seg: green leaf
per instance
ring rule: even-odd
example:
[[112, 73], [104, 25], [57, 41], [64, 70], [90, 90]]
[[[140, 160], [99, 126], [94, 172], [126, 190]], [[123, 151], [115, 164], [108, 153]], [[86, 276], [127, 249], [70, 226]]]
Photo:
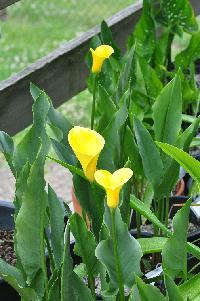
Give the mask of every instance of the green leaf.
[[49, 289], [49, 294], [48, 301], [59, 301], [61, 300], [60, 297], [61, 299], [60, 294], [60, 283], [59, 279], [60, 280], [58, 276], [54, 281], [54, 282], [50, 288]]
[[105, 194], [103, 190], [86, 180], [76, 175], [74, 175], [73, 180], [75, 195], [81, 207], [85, 212], [88, 216], [91, 222], [92, 229], [98, 241], [99, 234], [99, 230], [100, 231], [103, 219], [104, 207], [104, 196]]
[[73, 268], [73, 264], [70, 252], [70, 232], [69, 221], [65, 230], [65, 242], [63, 259], [63, 263], [61, 273], [61, 301], [69, 301], [70, 299], [76, 301], [77, 301], [77, 298], [75, 298], [75, 294], [73, 286], [73, 279], [74, 275]]
[[[141, 247], [140, 246], [136, 239], [135, 239], [130, 235], [126, 224], [122, 220], [118, 207], [115, 211], [115, 222], [117, 242], [118, 254], [118, 262], [120, 266], [122, 276], [122, 280], [123, 284], [131, 288], [134, 283], [135, 279], [135, 275], [141, 275], [140, 266], [140, 262], [142, 255]], [[118, 282], [116, 266], [116, 259], [114, 255], [114, 244], [112, 236], [112, 229], [110, 212], [107, 207], [104, 217], [104, 222], [109, 230], [110, 234], [108, 238], [100, 242], [97, 247], [95, 253], [97, 257], [105, 266], [109, 274], [110, 278], [110, 285], [109, 292], [113, 290], [113, 294], [116, 294], [118, 287]], [[103, 293], [106, 295], [106, 292]]]
[[56, 265], [57, 269], [59, 268], [62, 262], [63, 250], [64, 242], [64, 238], [63, 234], [64, 230], [64, 206], [62, 206], [60, 201], [57, 196], [54, 190], [49, 186], [48, 189], [48, 198], [49, 210], [50, 224], [51, 230], [50, 235], [51, 239], [51, 243], [53, 251], [54, 258]]
[[61, 275], [61, 301], [67, 301], [71, 300], [76, 301], [93, 301], [93, 299], [90, 290], [85, 286], [83, 282], [76, 274], [73, 270], [73, 264], [72, 259], [70, 253], [70, 230], [69, 223], [66, 228], [65, 235], [65, 242], [64, 255], [62, 268]]
[[115, 43], [113, 39], [111, 30], [110, 29], [105, 21], [102, 21], [101, 26], [101, 36], [102, 44], [113, 46], [111, 47], [114, 49], [114, 53], [112, 55], [114, 58], [119, 59], [121, 55], [121, 51], [120, 50]]
[[31, 82], [30, 83], [30, 91], [31, 95], [34, 100], [34, 101], [38, 98], [40, 94], [44, 93], [44, 91], [40, 89], [40, 88]]
[[177, 161], [191, 176], [193, 178], [196, 180], [200, 188], [200, 162], [182, 150], [179, 149], [171, 145], [165, 143], [157, 142], [155, 143], [167, 154]]
[[15, 171], [12, 160], [13, 162], [14, 145], [13, 140], [9, 135], [2, 131], [0, 131], [0, 153], [1, 151], [4, 155], [6, 160], [7, 161], [10, 168], [13, 174], [14, 175], [15, 175]]
[[167, 241], [164, 247], [162, 252], [163, 264], [163, 268], [169, 276], [173, 279], [177, 276], [182, 272], [186, 280], [187, 274], [187, 237], [189, 218], [190, 207], [192, 200], [188, 200], [186, 204], [177, 212], [173, 219], [173, 233], [171, 237]]
[[156, 301], [154, 300], [163, 301], [167, 299], [161, 294], [160, 290], [156, 287], [150, 284], [145, 284], [138, 276], [136, 279], [137, 286], [141, 300], [142, 301]]
[[127, 126], [126, 128], [124, 140], [124, 156], [126, 161], [129, 160], [130, 160], [131, 164], [131, 168], [134, 172], [134, 174], [141, 175], [143, 175], [143, 169], [142, 162], [138, 147], [135, 141], [134, 135], [133, 134], [129, 127]]
[[[85, 285], [81, 279], [80, 279], [74, 272], [72, 281], [73, 279], [72, 285], [74, 289], [76, 298], [75, 300], [73, 298], [73, 301], [83, 301], [83, 300], [88, 301], [94, 301], [93, 296], [92, 298], [91, 291]], [[70, 295], [70, 299], [66, 299], [66, 301], [71, 300], [71, 296]]]
[[196, 275], [187, 281], [183, 284], [179, 286], [179, 289], [184, 301], [188, 301], [189, 297], [191, 301], [199, 301], [200, 291], [200, 274], [198, 274]]
[[86, 178], [82, 170], [81, 169], [67, 163], [57, 159], [50, 156], [47, 156], [47, 158], [48, 158], [62, 166], [66, 168], [71, 172], [77, 175], [78, 175], [84, 179], [86, 179]]
[[165, 274], [165, 283], [167, 291], [168, 301], [183, 301], [183, 299], [181, 295], [180, 291], [178, 287], [173, 280], [169, 275]]
[[71, 147], [69, 145], [65, 145], [58, 141], [54, 139], [51, 139], [51, 142], [54, 149], [59, 159], [60, 160], [70, 165], [75, 165], [77, 164], [77, 160], [73, 153], [71, 151]]
[[150, 238], [143, 238], [137, 239], [141, 247], [143, 254], [147, 254], [161, 252], [167, 240], [167, 238], [161, 237], [154, 237]]
[[25, 188], [27, 185], [27, 181], [29, 176], [30, 170], [30, 164], [28, 163], [26, 163], [22, 169], [20, 173], [20, 175], [18, 175], [16, 179], [15, 192], [15, 197], [14, 201], [15, 209], [15, 219], [21, 207], [23, 194], [24, 194]]
[[177, 74], [174, 79], [167, 84], [163, 89], [157, 99], [153, 107], [154, 131], [156, 140], [159, 141], [166, 142], [171, 144], [175, 144], [179, 133], [181, 128], [182, 118], [182, 104], [181, 85], [181, 81], [179, 75]]
[[175, 61], [176, 62], [176, 66], [182, 68], [187, 69], [191, 63], [196, 61], [199, 57], [200, 59], [200, 32], [196, 32], [198, 33], [194, 33], [191, 37], [189, 44], [186, 49], [185, 49], [176, 56]]
[[116, 101], [118, 104], [120, 100], [124, 94], [126, 92], [133, 82], [135, 71], [135, 62], [134, 58], [135, 50], [135, 46], [133, 45], [127, 55], [124, 66], [120, 74], [119, 79], [117, 86], [116, 97]]
[[[38, 97], [42, 94], [43, 94], [50, 104], [50, 106], [48, 114], [48, 121], [52, 127], [52, 129], [55, 128], [59, 129], [59, 133], [61, 131], [63, 136], [61, 141], [63, 144], [67, 144], [67, 136], [69, 131], [72, 127], [71, 123], [57, 110], [53, 107], [53, 103], [48, 95], [42, 90], [38, 87], [32, 83], [30, 85], [30, 91], [33, 98], [36, 101]], [[56, 130], [55, 132], [55, 137], [56, 135]]]
[[188, 151], [193, 138], [196, 134], [199, 126], [200, 121], [200, 117], [196, 118], [195, 118], [191, 125], [180, 135], [179, 135], [178, 139], [177, 144], [178, 147], [183, 148], [184, 151]]
[[32, 281], [39, 270], [43, 267], [45, 260], [43, 238], [44, 240], [44, 227], [45, 211], [47, 202], [45, 188], [44, 173], [44, 169], [45, 157], [43, 153], [41, 148], [35, 161], [31, 167], [29, 176], [27, 182], [27, 184], [24, 188], [24, 192], [22, 196], [22, 204], [16, 219], [16, 230], [17, 250], [17, 254], [19, 255], [21, 263], [26, 274], [28, 279], [28, 284]]
[[147, 178], [153, 186], [155, 192], [161, 180], [163, 175], [163, 165], [160, 157], [159, 152], [151, 136], [147, 130], [141, 122], [135, 117], [134, 120], [134, 128], [138, 146], [140, 154], [142, 158], [143, 166], [145, 174]]
[[156, 72], [147, 62], [143, 57], [139, 57], [139, 62], [144, 80], [147, 93], [151, 98], [156, 98], [161, 91], [163, 87], [163, 85], [158, 76]]
[[[134, 196], [132, 195], [130, 200], [130, 204], [131, 208], [135, 210], [145, 217], [151, 222], [155, 225], [162, 230], [162, 232], [166, 234], [169, 238], [172, 234], [173, 233], [169, 230], [162, 224], [151, 210], [145, 206], [143, 202], [139, 200]], [[191, 243], [187, 243], [187, 248], [188, 252], [200, 260], [200, 248]]]
[[82, 258], [83, 262], [86, 266], [87, 271], [89, 278], [95, 275], [97, 270], [97, 266], [98, 262], [96, 257], [95, 256], [95, 251], [97, 244], [95, 240], [95, 238], [92, 232], [87, 229], [87, 226], [83, 219], [81, 218], [79, 214], [75, 213], [70, 218], [70, 225], [71, 231], [74, 237], [75, 237], [76, 245], [76, 250], [78, 254]]
[[[110, 122], [111, 119], [115, 113], [116, 113], [117, 109], [111, 97], [103, 86], [99, 84], [99, 99], [98, 103], [99, 107], [98, 108], [100, 112], [101, 116], [100, 120], [98, 124], [97, 130], [100, 134], [106, 127]], [[106, 106], [106, 111], [105, 109]]]
[[[174, 160], [173, 159], [165, 171], [162, 182], [160, 184], [157, 190], [157, 195], [155, 196], [160, 199], [164, 197], [171, 192], [178, 179], [179, 174], [179, 170], [180, 168], [178, 163]], [[196, 118], [192, 124], [180, 135], [179, 136], [176, 145], [186, 150], [188, 150], [190, 145], [193, 138], [196, 133], [200, 120], [200, 118]]]
[[198, 29], [198, 25], [194, 15], [193, 9], [190, 3], [190, 1], [186, 0], [177, 0], [172, 2], [171, 0], [161, 0], [160, 4], [161, 6], [161, 10], [162, 20], [167, 27], [176, 28], [177, 26], [182, 27], [184, 31], [188, 32], [192, 32]]
[[148, 61], [150, 61], [155, 47], [155, 37], [156, 39], [155, 32], [155, 24], [152, 15], [151, 11], [152, 11], [151, 5], [151, 1], [150, 0], [146, 0], [144, 1], [143, 2], [143, 10], [141, 18], [140, 18], [135, 27], [134, 33], [133, 35], [136, 46], [136, 51], [139, 56], [143, 57]]
[[189, 115], [185, 114], [182, 114], [182, 120], [188, 123], [193, 123], [196, 119], [196, 117], [194, 116]]
[[0, 258], [0, 276], [16, 290], [21, 297], [23, 299], [27, 301], [37, 301], [38, 299], [36, 292], [31, 288], [26, 287], [26, 285], [23, 275], [19, 269], [10, 265], [5, 262]]
[[18, 175], [27, 161], [31, 164], [35, 161], [37, 155], [42, 141], [44, 142], [42, 143], [44, 150], [44, 154], [48, 151], [50, 144], [47, 135], [46, 137], [46, 132], [45, 128], [47, 116], [50, 106], [48, 99], [45, 93], [41, 93], [35, 101], [33, 108], [33, 125], [17, 146], [14, 152], [14, 156], [13, 159], [15, 168]]
[[99, 160], [98, 166], [102, 169], [106, 169], [110, 171], [111, 172], [115, 171], [117, 167], [116, 168], [115, 160], [116, 152], [119, 151], [120, 142], [120, 134], [119, 132], [121, 128], [124, 124], [127, 118], [128, 112], [127, 113], [126, 103], [124, 103], [121, 108], [117, 111], [111, 120], [109, 124], [103, 132], [102, 135], [104, 137], [105, 141], [105, 145], [100, 155]]
[[157, 67], [158, 71], [162, 74], [164, 72], [159, 69], [158, 68], [163, 65], [165, 65], [165, 64], [167, 57], [167, 53], [169, 37], [169, 30], [165, 30], [160, 37], [157, 37], [155, 50], [154, 55], [154, 62]]

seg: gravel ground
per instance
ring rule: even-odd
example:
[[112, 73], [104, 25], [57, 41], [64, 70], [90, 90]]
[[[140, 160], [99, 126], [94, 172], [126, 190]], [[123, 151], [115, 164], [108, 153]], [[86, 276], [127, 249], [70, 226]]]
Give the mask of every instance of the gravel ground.
[[[46, 173], [45, 178], [48, 185], [49, 183], [56, 192], [59, 197], [63, 198], [67, 203], [71, 202], [71, 193], [72, 177], [70, 172], [66, 169], [59, 165], [55, 163], [49, 163], [46, 167]], [[13, 176], [8, 166], [7, 165], [3, 165], [0, 169], [0, 200], [13, 201], [14, 195], [15, 185], [15, 181]]]

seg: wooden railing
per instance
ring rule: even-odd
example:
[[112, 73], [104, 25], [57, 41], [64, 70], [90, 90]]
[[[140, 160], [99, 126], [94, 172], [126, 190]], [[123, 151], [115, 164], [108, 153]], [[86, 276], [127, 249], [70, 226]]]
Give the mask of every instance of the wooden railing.
[[[32, 111], [31, 109], [33, 101], [30, 95], [29, 90], [30, 81], [34, 83], [46, 91], [54, 102], [54, 106], [59, 106], [86, 88], [86, 78], [88, 74], [88, 70], [85, 63], [85, 57], [88, 50], [90, 41], [94, 36], [100, 32], [100, 27], [97, 26], [85, 33], [80, 37], [64, 44], [59, 48], [32, 64], [22, 71], [6, 80], [0, 82], [0, 129], [12, 135], [27, 127], [32, 121]], [[113, 34], [114, 39], [119, 47], [124, 50], [128, 36], [130, 35], [141, 14], [142, 9], [141, 0], [139, 2], [126, 8], [110, 18], [108, 22]], [[191, 0], [196, 15], [200, 14], [200, 0]], [[0, 0], [0, 8], [4, 8], [18, 0]]]

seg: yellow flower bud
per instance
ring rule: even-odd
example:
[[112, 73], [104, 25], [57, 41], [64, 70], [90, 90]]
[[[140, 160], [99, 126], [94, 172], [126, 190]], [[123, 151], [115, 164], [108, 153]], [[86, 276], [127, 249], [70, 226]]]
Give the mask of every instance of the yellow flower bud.
[[81, 164], [85, 175], [91, 183], [94, 179], [94, 174], [96, 170], [96, 167], [99, 155], [104, 146], [105, 142], [104, 138], [98, 133], [95, 131], [90, 129], [77, 126], [76, 126], [70, 130], [68, 135], [68, 139], [69, 143], [73, 150], [77, 158]]
[[102, 46], [98, 46], [94, 51], [91, 47], [90, 50], [92, 53], [93, 60], [92, 71], [93, 73], [97, 73], [101, 72], [102, 66], [104, 61], [108, 58], [114, 53], [114, 49], [111, 46], [107, 45], [100, 45]]
[[94, 176], [97, 183], [101, 185], [105, 189], [107, 196], [107, 204], [109, 208], [115, 208], [118, 206], [119, 200], [119, 194], [122, 187], [132, 176], [133, 174], [132, 170], [128, 168], [122, 168], [111, 174], [109, 171], [105, 170], [100, 170], [96, 171]]

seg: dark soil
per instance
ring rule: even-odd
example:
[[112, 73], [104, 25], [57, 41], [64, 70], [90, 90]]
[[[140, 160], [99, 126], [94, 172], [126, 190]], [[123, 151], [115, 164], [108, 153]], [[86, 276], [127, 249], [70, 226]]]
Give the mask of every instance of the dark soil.
[[16, 262], [16, 258], [14, 250], [14, 231], [12, 230], [0, 230], [0, 258], [4, 259], [6, 262], [14, 266], [15, 266]]
[[[200, 230], [200, 225], [194, 224], [190, 222], [188, 226], [188, 234], [192, 233], [196, 231]], [[141, 231], [145, 231], [153, 233], [154, 231], [153, 225], [151, 224], [145, 224], [141, 226]], [[172, 219], [169, 219], [168, 224], [168, 228], [169, 230], [173, 230], [172, 223]]]

